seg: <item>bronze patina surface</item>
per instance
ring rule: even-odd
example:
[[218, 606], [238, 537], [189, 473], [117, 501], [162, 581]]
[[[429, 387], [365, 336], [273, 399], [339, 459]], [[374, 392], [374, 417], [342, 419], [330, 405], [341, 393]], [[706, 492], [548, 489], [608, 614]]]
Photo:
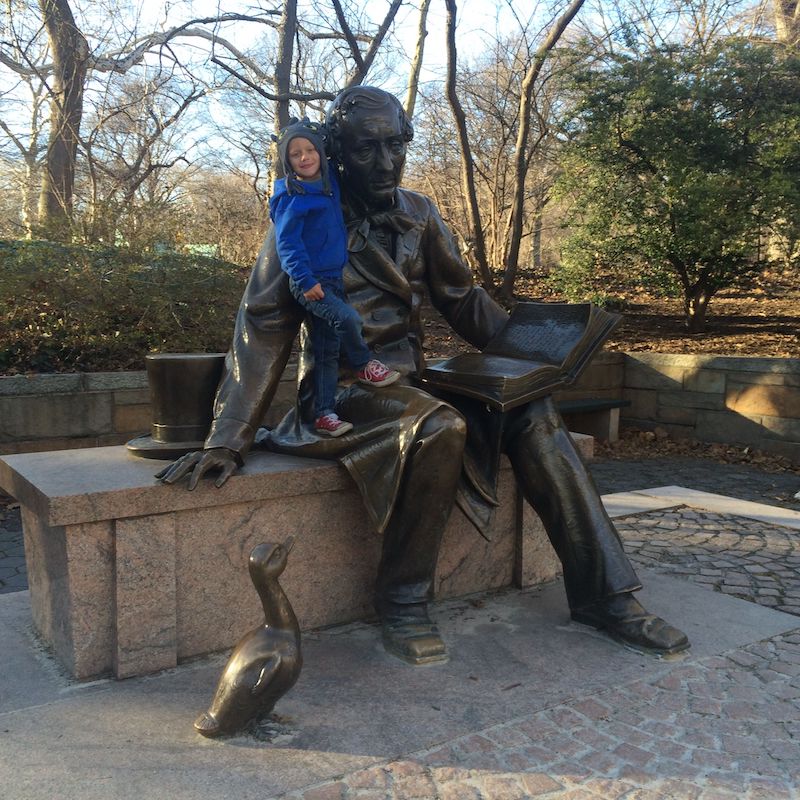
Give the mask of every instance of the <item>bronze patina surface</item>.
[[[383, 534], [383, 550], [374, 593], [389, 651], [413, 663], [445, 655], [444, 645], [427, 612], [439, 545], [450, 512], [456, 502], [479, 532], [486, 533], [495, 505], [497, 469], [503, 452], [509, 457], [522, 493], [538, 514], [563, 565], [565, 590], [573, 615], [625, 642], [660, 654], [689, 646], [683, 633], [646, 613], [630, 593], [641, 587], [589, 474], [549, 395], [499, 414], [472, 398], [430, 393], [419, 383], [424, 364], [420, 308], [426, 294], [459, 336], [481, 350], [505, 324], [509, 315], [474, 281], [453, 237], [430, 198], [399, 187], [407, 146], [414, 132], [397, 98], [377, 88], [355, 87], [340, 93], [328, 111], [329, 140], [338, 165], [349, 240], [344, 279], [349, 301], [361, 315], [366, 343], [387, 366], [402, 372], [398, 384], [377, 390], [352, 383], [343, 372], [336, 413], [355, 424], [352, 433], [323, 441], [313, 432], [307, 375], [313, 355], [304, 345], [300, 361], [297, 404], [276, 429], [258, 437], [258, 445], [293, 455], [339, 459], [354, 478], [377, 530]], [[208, 470], [220, 470], [219, 485], [240, 465], [256, 439], [259, 424], [274, 395], [294, 341], [304, 321], [302, 309], [293, 301], [269, 232], [242, 299], [230, 352], [215, 403], [214, 420], [203, 451], [186, 456], [158, 474], [168, 484], [188, 476], [191, 489]]]
[[224, 366], [225, 353], [159, 353], [147, 355], [145, 360], [153, 418], [150, 434], [139, 436], [127, 442], [126, 447], [133, 454], [141, 457], [172, 460], [184, 454], [201, 448], [211, 426], [213, 401]]
[[211, 737], [239, 732], [248, 722], [268, 714], [280, 698], [295, 684], [302, 667], [301, 639], [298, 623], [290, 603], [277, 580], [285, 567], [294, 540], [290, 539], [283, 544], [260, 544], [253, 549], [249, 558], [249, 572], [262, 604], [265, 622], [244, 636], [236, 645], [220, 679], [210, 708], [198, 717], [194, 724], [195, 729], [204, 736]]

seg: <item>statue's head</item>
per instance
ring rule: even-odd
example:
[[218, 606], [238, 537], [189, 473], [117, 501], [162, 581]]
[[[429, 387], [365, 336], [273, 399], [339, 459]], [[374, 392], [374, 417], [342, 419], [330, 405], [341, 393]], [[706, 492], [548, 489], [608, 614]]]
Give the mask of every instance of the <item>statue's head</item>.
[[357, 86], [343, 91], [332, 102], [327, 111], [327, 124], [330, 134], [330, 151], [342, 169], [342, 181], [348, 193], [360, 199], [368, 209], [383, 209], [391, 206], [395, 190], [399, 185], [405, 160], [406, 146], [413, 137], [413, 127], [398, 99], [386, 91], [372, 87]]

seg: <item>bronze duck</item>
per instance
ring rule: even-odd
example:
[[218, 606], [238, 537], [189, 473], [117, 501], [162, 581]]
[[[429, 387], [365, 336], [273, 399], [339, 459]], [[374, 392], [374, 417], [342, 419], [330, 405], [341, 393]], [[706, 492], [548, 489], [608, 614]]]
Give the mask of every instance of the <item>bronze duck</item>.
[[211, 706], [195, 720], [194, 727], [199, 733], [208, 737], [234, 733], [246, 725], [251, 719], [268, 714], [280, 698], [295, 684], [302, 667], [302, 658], [299, 626], [292, 608], [278, 580], [285, 568], [293, 542], [291, 537], [283, 544], [259, 544], [252, 551], [249, 558], [249, 573], [262, 602], [265, 623], [243, 636], [235, 647], [220, 678]]

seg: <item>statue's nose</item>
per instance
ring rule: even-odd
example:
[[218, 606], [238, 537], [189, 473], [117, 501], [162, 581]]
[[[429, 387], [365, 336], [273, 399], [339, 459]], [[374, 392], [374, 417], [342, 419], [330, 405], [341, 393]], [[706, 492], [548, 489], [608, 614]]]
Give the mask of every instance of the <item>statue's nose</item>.
[[381, 145], [378, 150], [377, 167], [381, 170], [388, 171], [392, 171], [393, 167], [390, 151], [385, 145]]

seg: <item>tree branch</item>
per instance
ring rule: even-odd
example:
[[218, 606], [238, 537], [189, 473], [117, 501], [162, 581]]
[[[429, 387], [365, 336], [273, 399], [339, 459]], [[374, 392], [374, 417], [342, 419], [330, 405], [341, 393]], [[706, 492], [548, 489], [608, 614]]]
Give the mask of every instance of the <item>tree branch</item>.
[[340, 1], [338, 0], [331, 0], [344, 37], [347, 42], [352, 57], [356, 64], [356, 72], [362, 74], [362, 80], [365, 73], [364, 62], [358, 44], [346, 19]]
[[301, 101], [320, 100], [318, 99], [329, 100], [334, 99], [335, 95], [330, 92], [303, 93], [297, 92], [290, 92], [285, 95], [276, 95], [265, 90], [240, 73], [230, 67], [216, 57], [212, 57], [211, 61], [219, 66], [230, 74], [265, 98], [271, 101], [294, 100]]
[[21, 140], [18, 139], [3, 120], [0, 118], [0, 129], [2, 129], [11, 140], [20, 152], [20, 153], [24, 155], [28, 152]]
[[361, 75], [357, 76], [353, 75], [347, 83], [347, 87], [359, 84], [364, 80], [377, 54], [378, 50], [402, 3], [402, 0], [393, 0], [392, 4], [387, 12], [386, 17], [373, 38], [366, 55], [363, 57]]

